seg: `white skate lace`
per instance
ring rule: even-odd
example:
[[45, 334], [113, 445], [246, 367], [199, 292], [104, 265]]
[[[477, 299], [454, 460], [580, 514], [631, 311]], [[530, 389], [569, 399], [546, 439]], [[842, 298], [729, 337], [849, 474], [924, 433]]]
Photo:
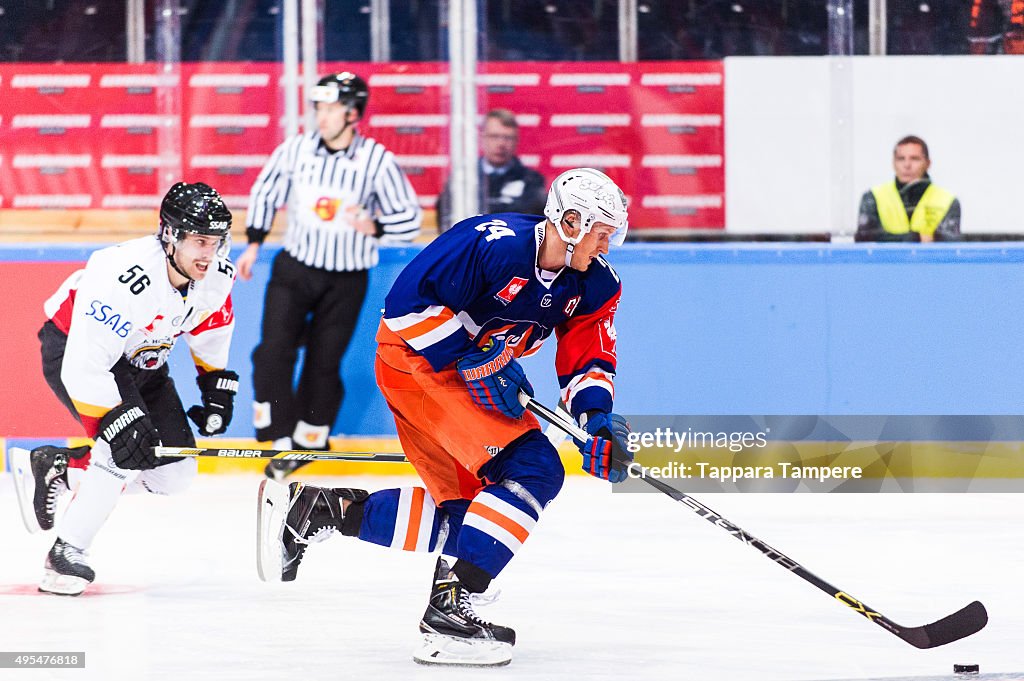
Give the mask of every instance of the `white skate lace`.
[[290, 526], [287, 528], [292, 535], [296, 544], [308, 544], [323, 542], [337, 532], [335, 527], [326, 526], [319, 528], [307, 537], [303, 537]]
[[[479, 594], [472, 594], [463, 588], [459, 597], [459, 610], [463, 617], [480, 625], [490, 627], [494, 624], [482, 618], [474, 611], [473, 606], [475, 601], [474, 596]], [[487, 602], [493, 602], [493, 599]]]
[[48, 486], [46, 500], [46, 511], [48, 515], [54, 515], [56, 512], [57, 503], [59, 496], [69, 489], [64, 481], [58, 477], [51, 481]]
[[72, 564], [80, 566], [88, 567], [88, 563], [86, 562], [87, 552], [77, 548], [70, 544], [64, 543], [60, 552], [63, 558]]
[[472, 593], [469, 595], [470, 601], [475, 607], [484, 607], [492, 604], [500, 599], [501, 593], [500, 587], [490, 586], [488, 589], [481, 593]]

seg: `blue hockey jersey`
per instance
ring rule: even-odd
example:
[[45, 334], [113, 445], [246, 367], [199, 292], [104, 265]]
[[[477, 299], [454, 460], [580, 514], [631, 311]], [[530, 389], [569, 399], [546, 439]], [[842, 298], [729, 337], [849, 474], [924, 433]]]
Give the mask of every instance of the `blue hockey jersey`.
[[553, 331], [558, 339], [556, 366], [562, 397], [574, 417], [588, 410], [611, 411], [616, 363], [616, 336], [614, 318], [622, 287], [615, 271], [601, 256], [595, 259], [585, 273], [566, 267], [554, 274], [536, 267], [546, 225], [544, 217], [503, 213], [478, 216], [462, 221], [433, 241], [405, 267], [385, 299], [384, 324], [414, 351], [425, 358], [436, 372], [444, 369], [460, 358], [485, 345], [491, 337], [503, 337], [517, 357], [534, 354]]

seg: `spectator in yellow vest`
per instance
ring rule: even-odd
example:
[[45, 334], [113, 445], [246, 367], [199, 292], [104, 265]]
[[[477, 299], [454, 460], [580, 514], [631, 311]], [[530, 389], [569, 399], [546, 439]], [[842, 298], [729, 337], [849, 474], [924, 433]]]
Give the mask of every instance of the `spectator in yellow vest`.
[[860, 208], [856, 241], [881, 241], [922, 242], [957, 240], [960, 234], [961, 206], [953, 194], [933, 184], [928, 173], [930, 162], [928, 147], [924, 140], [915, 136], [907, 136], [897, 142], [893, 154], [894, 180], [874, 187], [863, 195]]

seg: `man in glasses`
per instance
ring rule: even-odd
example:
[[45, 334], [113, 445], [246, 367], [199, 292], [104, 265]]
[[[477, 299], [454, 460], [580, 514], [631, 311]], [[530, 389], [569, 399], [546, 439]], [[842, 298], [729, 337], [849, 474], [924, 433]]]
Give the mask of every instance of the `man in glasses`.
[[[481, 134], [481, 156], [478, 162], [479, 189], [480, 193], [479, 213], [513, 212], [539, 215], [543, 211], [546, 197], [546, 182], [540, 173], [524, 165], [517, 155], [519, 139], [519, 126], [514, 114], [506, 109], [493, 109], [486, 114]], [[443, 233], [452, 227], [452, 217], [450, 211], [450, 183], [447, 183], [437, 202], [438, 230]]]

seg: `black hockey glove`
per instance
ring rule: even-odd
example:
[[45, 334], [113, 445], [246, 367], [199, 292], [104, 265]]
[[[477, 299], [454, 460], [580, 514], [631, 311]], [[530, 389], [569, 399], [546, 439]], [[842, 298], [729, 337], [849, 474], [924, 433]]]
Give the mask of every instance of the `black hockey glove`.
[[203, 406], [192, 406], [186, 414], [196, 424], [201, 434], [210, 436], [224, 433], [232, 420], [234, 399], [238, 389], [238, 373], [226, 370], [208, 372], [197, 377], [197, 383], [201, 391]]
[[108, 412], [101, 421], [97, 438], [105, 441], [109, 444], [112, 458], [119, 468], [133, 470], [146, 470], [170, 463], [177, 459], [158, 459], [152, 452], [152, 447], [160, 444], [159, 436], [148, 415], [139, 406], [128, 404], [121, 404]]

